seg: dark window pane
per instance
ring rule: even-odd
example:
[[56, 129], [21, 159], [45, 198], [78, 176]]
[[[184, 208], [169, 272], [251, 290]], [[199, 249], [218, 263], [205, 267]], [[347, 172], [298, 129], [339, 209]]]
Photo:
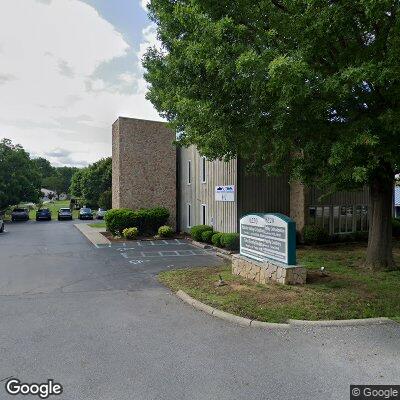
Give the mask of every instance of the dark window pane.
[[321, 207], [317, 207], [316, 210], [316, 225], [322, 227], [323, 225], [323, 208]]
[[323, 216], [323, 228], [328, 232], [330, 232], [330, 207], [324, 207]]
[[340, 231], [341, 233], [345, 233], [346, 231], [346, 208], [345, 206], [341, 206], [340, 211]]
[[314, 207], [310, 207], [309, 210], [309, 224], [311, 225], [315, 225], [316, 221], [316, 208]]
[[356, 221], [356, 231], [360, 231], [362, 230], [361, 217], [361, 206], [356, 206], [356, 216], [355, 214]]
[[339, 210], [340, 212], [339, 206], [334, 206], [333, 209], [333, 222], [334, 226], [333, 230], [335, 234], [338, 233], [339, 233]]
[[354, 207], [351, 206], [347, 207], [347, 232], [353, 232], [353, 208]]

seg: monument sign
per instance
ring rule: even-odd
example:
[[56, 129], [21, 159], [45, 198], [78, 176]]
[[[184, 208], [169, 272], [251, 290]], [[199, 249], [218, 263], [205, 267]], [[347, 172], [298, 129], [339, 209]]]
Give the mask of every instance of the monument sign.
[[249, 258], [259, 261], [274, 260], [287, 265], [296, 265], [296, 229], [295, 222], [285, 215], [276, 213], [268, 214], [257, 214], [248, 214], [240, 220], [240, 254]]

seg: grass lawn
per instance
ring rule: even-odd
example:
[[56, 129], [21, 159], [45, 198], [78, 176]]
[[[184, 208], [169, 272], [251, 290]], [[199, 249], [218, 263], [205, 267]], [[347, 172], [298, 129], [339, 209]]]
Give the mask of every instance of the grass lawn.
[[89, 227], [96, 228], [106, 228], [106, 224], [105, 221], [101, 221], [97, 222], [89, 224]]
[[[42, 208], [49, 208], [52, 214], [52, 219], [55, 220], [57, 219], [57, 214], [59, 209], [62, 208], [69, 208], [70, 204], [70, 200], [66, 200], [64, 201], [54, 201], [53, 203], [49, 203], [43, 204]], [[35, 206], [35, 209], [30, 210], [29, 215], [29, 216], [31, 220], [35, 220], [36, 216], [36, 212], [37, 208]], [[73, 219], [77, 219], [79, 214], [79, 210], [73, 210]], [[11, 221], [10, 215], [6, 214], [4, 219], [7, 221]], [[20, 207], [24, 207], [23, 203]]]
[[[52, 218], [53, 220], [57, 219], [57, 214], [59, 209], [62, 208], [69, 208], [70, 206], [70, 200], [66, 200], [64, 201], [54, 201], [54, 203], [49, 203], [43, 204], [42, 208], [49, 208], [52, 214]], [[36, 215], [36, 208], [35, 210], [31, 210], [29, 214], [31, 219], [35, 219]], [[78, 218], [79, 212], [79, 210], [73, 210], [73, 218]]]
[[[304, 248], [298, 251], [299, 263], [308, 269], [308, 284], [303, 286], [285, 286], [277, 284], [261, 285], [231, 274], [231, 266], [186, 269], [163, 272], [159, 276], [159, 280], [174, 291], [181, 289], [193, 297], [216, 308], [244, 317], [271, 322], [283, 322], [289, 319], [303, 319], [307, 320], [388, 317], [400, 322], [400, 271], [372, 273], [361, 268], [366, 246], [358, 245], [341, 244], [334, 247]], [[400, 266], [400, 242], [395, 242], [394, 252], [396, 261]], [[219, 273], [226, 282], [228, 286], [216, 287]], [[322, 265], [328, 273], [327, 277], [321, 276], [319, 270]]]

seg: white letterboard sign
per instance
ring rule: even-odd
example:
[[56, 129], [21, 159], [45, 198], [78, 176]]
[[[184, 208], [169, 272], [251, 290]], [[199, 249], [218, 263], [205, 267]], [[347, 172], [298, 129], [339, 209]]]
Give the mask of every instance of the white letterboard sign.
[[272, 214], [258, 214], [253, 214], [247, 215], [240, 220], [240, 254], [258, 261], [275, 260], [288, 265], [296, 265], [296, 233], [295, 222], [285, 215], [276, 213]]
[[234, 202], [235, 200], [235, 186], [233, 185], [221, 185], [215, 187], [215, 201], [224, 202]]

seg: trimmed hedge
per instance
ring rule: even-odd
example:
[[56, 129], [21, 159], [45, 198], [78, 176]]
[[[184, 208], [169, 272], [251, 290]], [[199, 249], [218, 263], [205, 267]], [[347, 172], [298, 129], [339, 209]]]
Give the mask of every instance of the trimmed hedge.
[[220, 240], [222, 246], [227, 249], [232, 251], [239, 250], [240, 244], [240, 234], [238, 233], [223, 233]]
[[211, 230], [206, 230], [208, 231], [204, 231], [201, 236], [202, 236], [202, 241], [206, 243], [211, 244], [212, 242], [212, 237], [214, 234], [215, 233]]
[[126, 228], [136, 227], [140, 234], [146, 234], [153, 235], [157, 232], [159, 227], [165, 225], [168, 220], [170, 214], [168, 210], [161, 207], [146, 209], [140, 209], [136, 211], [128, 209], [113, 209], [106, 212], [105, 219], [107, 229], [114, 234], [119, 234]]
[[209, 231], [213, 231], [213, 229], [211, 226], [205, 225], [196, 225], [198, 226], [193, 226], [190, 231], [191, 238], [194, 240], [199, 242], [202, 241], [202, 236], [203, 232]]
[[214, 235], [213, 233], [211, 241], [214, 246], [221, 247], [221, 238], [223, 234], [223, 233], [218, 232], [214, 232]]
[[139, 232], [137, 228], [135, 227], [131, 227], [133, 228], [125, 228], [122, 233], [125, 238], [129, 240], [133, 240], [137, 238]]
[[329, 236], [328, 232], [321, 227], [313, 225], [306, 225], [303, 230], [303, 235], [304, 243], [307, 244], [320, 244], [327, 243], [331, 241], [331, 239]]
[[113, 209], [106, 212], [104, 219], [106, 224], [107, 230], [114, 234], [121, 234], [124, 229], [136, 226], [137, 221], [135, 211], [128, 209]]
[[173, 229], [169, 226], [164, 226], [166, 225], [162, 226], [158, 229], [158, 234], [161, 238], [162, 237], [168, 238], [173, 236]]

